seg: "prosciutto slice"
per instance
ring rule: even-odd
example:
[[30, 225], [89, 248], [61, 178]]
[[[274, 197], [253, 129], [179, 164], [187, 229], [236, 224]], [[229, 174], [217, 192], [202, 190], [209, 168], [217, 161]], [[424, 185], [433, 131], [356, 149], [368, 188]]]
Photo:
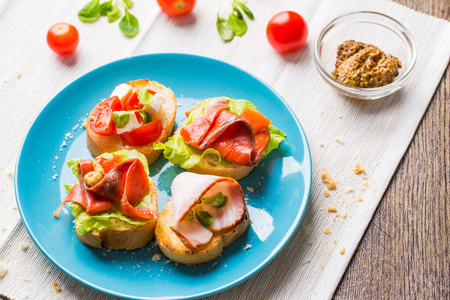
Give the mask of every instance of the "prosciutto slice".
[[260, 113], [252, 109], [248, 109], [239, 116], [227, 110], [229, 108], [227, 104], [223, 102], [219, 102], [207, 108], [205, 114], [191, 123], [182, 127], [180, 134], [183, 138], [185, 142], [201, 150], [212, 148], [216, 149], [222, 156], [231, 162], [246, 166], [255, 166], [259, 163], [263, 156], [268, 144], [270, 136], [268, 128], [271, 122]]
[[[172, 183], [172, 192], [174, 217], [172, 229], [187, 247], [194, 249], [206, 244], [210, 241], [214, 233], [219, 233], [227, 231], [242, 221], [246, 213], [246, 207], [241, 187], [234, 179], [209, 175], [202, 175], [188, 172], [184, 172], [175, 177]], [[220, 207], [216, 207], [202, 203], [195, 208], [197, 209], [209, 212], [213, 218], [213, 222], [210, 227], [206, 228], [196, 219], [190, 220], [185, 220], [185, 216], [192, 210], [202, 197], [214, 195], [219, 192], [228, 197], [227, 205]]]
[[84, 160], [77, 163], [79, 184], [75, 184], [58, 209], [54, 214], [56, 218], [63, 206], [68, 202], [74, 202], [83, 206], [89, 215], [93, 215], [113, 208], [113, 202], [121, 201], [120, 205], [121, 211], [124, 215], [131, 217], [150, 219], [158, 216], [158, 213], [153, 211], [146, 207], [134, 208], [142, 200], [144, 196], [150, 192], [150, 184], [142, 162], [136, 158], [132, 158], [116, 164], [108, 172], [100, 181], [91, 187], [87, 186], [84, 182], [84, 176], [88, 173], [94, 170], [92, 164], [92, 160]]

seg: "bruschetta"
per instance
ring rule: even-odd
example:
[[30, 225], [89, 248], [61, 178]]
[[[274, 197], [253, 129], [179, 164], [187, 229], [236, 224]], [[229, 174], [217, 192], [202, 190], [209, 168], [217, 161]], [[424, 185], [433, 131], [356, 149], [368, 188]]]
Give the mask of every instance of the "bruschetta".
[[91, 112], [86, 125], [87, 135], [87, 145], [92, 155], [97, 156], [106, 152], [113, 152], [119, 150], [137, 150], [145, 155], [150, 166], [159, 156], [162, 151], [153, 149], [153, 143], [166, 142], [174, 125], [177, 106], [175, 95], [172, 90], [157, 82], [141, 79], [118, 85], [109, 97], [100, 102]]
[[227, 177], [222, 177], [184, 172], [176, 176], [171, 185], [172, 196], [170, 201], [164, 208], [156, 225], [155, 234], [159, 246], [164, 255], [173, 261], [180, 263], [191, 265], [204, 263], [213, 260], [222, 253], [224, 247], [229, 245], [246, 231], [250, 223], [246, 205], [241, 187], [234, 179]]
[[278, 148], [280, 143], [285, 139], [284, 133], [270, 123], [272, 122], [262, 114], [258, 110], [250, 101], [218, 97], [204, 100], [195, 105], [192, 109], [186, 112], [187, 120], [166, 143], [155, 143], [153, 148], [164, 150], [164, 156], [171, 162], [191, 172], [231, 177], [238, 180], [246, 176], [260, 163], [261, 159], [267, 155], [274, 149]]
[[157, 195], [155, 185], [149, 176], [146, 157], [134, 150], [122, 150], [111, 153], [105, 153], [94, 159], [88, 159], [84, 160], [76, 159], [69, 161], [76, 179], [75, 184], [65, 187], [70, 190], [58, 209], [53, 214], [57, 219], [60, 212], [66, 203], [70, 203], [71, 211], [75, 218], [74, 222], [76, 235], [82, 243], [92, 247], [99, 248], [103, 246], [110, 249], [121, 249], [130, 250], [142, 247], [153, 238], [156, 221], [159, 216], [157, 209]]

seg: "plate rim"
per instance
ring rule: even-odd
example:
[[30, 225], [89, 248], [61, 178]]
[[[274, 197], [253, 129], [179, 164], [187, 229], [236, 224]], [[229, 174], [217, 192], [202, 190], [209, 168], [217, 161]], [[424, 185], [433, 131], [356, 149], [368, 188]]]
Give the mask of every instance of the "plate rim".
[[[294, 234], [297, 230], [305, 213], [311, 195], [312, 175], [312, 164], [311, 153], [306, 133], [296, 115], [290, 106], [278, 92], [274, 90], [271, 86], [257, 76], [231, 63], [209, 57], [199, 55], [183, 53], [152, 53], [127, 57], [110, 62], [88, 71], [82, 74], [59, 91], [46, 103], [42, 106], [40, 111], [36, 115], [27, 130], [27, 132], [22, 141], [16, 160], [14, 178], [14, 184], [16, 203], [23, 223], [28, 233], [41, 252], [45, 255], [47, 259], [67, 275], [87, 286], [105, 294], [130, 299], [147, 299], [151, 300], [164, 299], [192, 299], [209, 296], [218, 293], [222, 292], [247, 280], [262, 270], [276, 257], [292, 238]], [[76, 275], [62, 265], [55, 259], [51, 256], [31, 231], [29, 224], [23, 213], [18, 188], [18, 174], [20, 159], [31, 130], [40, 116], [44, 112], [60, 93], [74, 85], [84, 77], [95, 72], [100, 72], [102, 69], [110, 67], [115, 64], [119, 64], [129, 60], [142, 59], [149, 57], [186, 57], [190, 59], [198, 59], [220, 64], [236, 69], [258, 81], [271, 91], [282, 103], [286, 107], [293, 118], [300, 132], [304, 146], [304, 157], [309, 166], [309, 175], [303, 178], [309, 179], [309, 183], [305, 181], [305, 190], [302, 201], [303, 201], [295, 218], [290, 226], [286, 231], [279, 243], [275, 246], [270, 254], [255, 267], [242, 276], [219, 287], [187, 296], [172, 297], [168, 296], [160, 297], [139, 297], [123, 294], [113, 290], [99, 286], [84, 279]]]

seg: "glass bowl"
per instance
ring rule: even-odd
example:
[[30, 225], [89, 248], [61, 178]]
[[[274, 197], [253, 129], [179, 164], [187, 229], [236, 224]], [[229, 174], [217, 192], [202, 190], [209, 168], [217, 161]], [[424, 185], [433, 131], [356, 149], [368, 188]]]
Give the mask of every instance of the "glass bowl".
[[[416, 48], [411, 34], [401, 23], [386, 15], [377, 12], [363, 11], [358, 11], [345, 14], [340, 16], [333, 20], [322, 30], [315, 43], [314, 52], [314, 57], [316, 68], [323, 79], [329, 84], [343, 94], [353, 98], [365, 100], [375, 100], [389, 95], [401, 89], [407, 82], [416, 63]], [[400, 60], [403, 66], [399, 70], [399, 74], [392, 83], [384, 86], [373, 88], [363, 88], [350, 86], [342, 83], [333, 77], [331, 72], [335, 70], [335, 65], [338, 46], [343, 42], [349, 40], [353, 40], [367, 44], [371, 44], [377, 47], [387, 54], [391, 54]]]

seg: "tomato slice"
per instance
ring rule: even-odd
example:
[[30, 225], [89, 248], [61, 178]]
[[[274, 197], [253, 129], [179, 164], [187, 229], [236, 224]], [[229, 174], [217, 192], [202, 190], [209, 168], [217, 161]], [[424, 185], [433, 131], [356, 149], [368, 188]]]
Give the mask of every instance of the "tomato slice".
[[122, 104], [117, 96], [113, 96], [104, 100], [96, 107], [91, 116], [89, 120], [89, 125], [93, 132], [97, 134], [106, 136], [111, 135], [116, 133], [116, 129], [114, 124], [112, 120], [112, 112], [122, 110]]
[[161, 134], [162, 130], [162, 123], [159, 119], [146, 124], [145, 124], [128, 132], [123, 133], [119, 135], [124, 142], [128, 145], [133, 146], [141, 146], [146, 145], [152, 142], [158, 138]]
[[[135, 110], [141, 108], [143, 108], [143, 105], [139, 103], [139, 99], [138, 98], [137, 93], [132, 93], [131, 96], [126, 99], [124, 99], [122, 104], [123, 106], [123, 110], [129, 111], [131, 110]], [[149, 89], [147, 89], [150, 94], [154, 95], [157, 93]]]

